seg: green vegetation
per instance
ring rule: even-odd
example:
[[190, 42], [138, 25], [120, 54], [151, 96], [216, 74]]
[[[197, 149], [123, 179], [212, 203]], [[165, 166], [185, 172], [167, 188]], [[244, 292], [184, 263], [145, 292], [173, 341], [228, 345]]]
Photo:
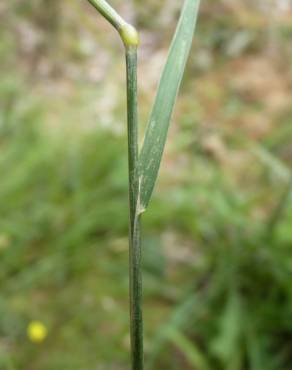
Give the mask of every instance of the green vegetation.
[[[212, 0], [203, 3], [196, 43], [196, 54], [192, 54], [176, 111], [160, 179], [149, 212], [145, 213], [143, 250], [145, 326], [145, 362], [148, 369], [253, 370], [286, 370], [292, 367], [292, 309], [291, 268], [292, 264], [291, 131], [290, 15], [273, 12], [278, 22], [271, 22], [262, 11], [242, 0], [231, 6]], [[0, 160], [0, 285], [0, 370], [55, 370], [128, 369], [129, 340], [128, 335], [127, 160], [124, 104], [125, 100], [123, 66], [118, 43], [106, 23], [97, 22], [96, 14], [82, 2], [52, 1], [44, 14], [41, 0], [27, 2], [14, 1], [1, 5]], [[175, 5], [165, 14], [164, 3], [150, 0], [148, 5], [137, 0], [134, 8], [141, 34], [141, 115], [144, 122], [157, 78], [156, 72], [163, 63], [178, 9]], [[42, 343], [34, 343], [27, 337], [27, 327], [36, 319], [47, 327], [47, 337]], [[125, 2], [112, 1], [121, 10]], [[262, 25], [269, 25], [269, 33]]]
[[199, 7], [200, 0], [185, 0], [161, 78], [147, 127], [140, 155], [138, 140], [139, 136], [138, 132], [137, 49], [139, 42], [138, 33], [134, 27], [126, 23], [105, 0], [90, 0], [89, 2], [119, 31], [125, 47], [127, 91], [127, 121], [128, 143], [129, 201], [129, 290], [131, 349], [131, 361], [133, 370], [142, 370], [144, 366], [143, 333], [142, 298], [142, 286], [141, 215], [145, 210], [150, 200], [157, 177], [169, 127], [171, 117], [190, 51]]

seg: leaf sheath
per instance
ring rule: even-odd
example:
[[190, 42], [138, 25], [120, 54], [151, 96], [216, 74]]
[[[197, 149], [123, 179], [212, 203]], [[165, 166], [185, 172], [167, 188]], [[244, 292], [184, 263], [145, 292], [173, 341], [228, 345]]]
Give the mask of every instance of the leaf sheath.
[[127, 77], [128, 135], [128, 154], [129, 176], [129, 195], [130, 217], [129, 244], [129, 250], [130, 300], [130, 316], [131, 334], [132, 370], [143, 370], [143, 336], [142, 301], [142, 282], [141, 259], [140, 221], [140, 216], [137, 210], [139, 191], [138, 166], [138, 129], [137, 106], [137, 47], [128, 47], [126, 51]]

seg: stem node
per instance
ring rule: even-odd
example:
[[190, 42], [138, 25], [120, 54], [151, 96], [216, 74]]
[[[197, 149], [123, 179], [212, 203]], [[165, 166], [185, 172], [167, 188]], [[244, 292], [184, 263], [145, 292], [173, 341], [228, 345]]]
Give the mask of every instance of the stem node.
[[125, 47], [130, 47], [132, 46], [137, 47], [139, 43], [139, 36], [137, 30], [131, 25], [127, 23], [120, 28], [119, 32], [122, 39], [124, 43]]

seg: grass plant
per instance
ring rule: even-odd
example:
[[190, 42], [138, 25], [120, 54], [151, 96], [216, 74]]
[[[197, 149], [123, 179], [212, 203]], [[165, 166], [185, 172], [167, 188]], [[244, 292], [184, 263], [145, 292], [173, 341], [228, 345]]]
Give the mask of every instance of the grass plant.
[[130, 216], [129, 237], [129, 265], [130, 287], [130, 306], [132, 370], [143, 370], [143, 332], [142, 299], [141, 244], [140, 226], [141, 222], [141, 215], [146, 209], [149, 203], [157, 177], [164, 149], [171, 117], [191, 46], [199, 7], [199, 0], [185, 0], [180, 17], [161, 78], [148, 123], [141, 152], [139, 152], [138, 141], [137, 79], [137, 50], [139, 42], [138, 33], [134, 27], [126, 22], [105, 0], [88, 0], [92, 5], [108, 20], [119, 33], [124, 44], [126, 57], [127, 88], [128, 144], [129, 188], [129, 212]]
[[[286, 370], [292, 368], [292, 291], [291, 287], [292, 259], [292, 222], [291, 161], [292, 117], [289, 86], [291, 37], [286, 16], [277, 21], [278, 36], [271, 41], [263, 28], [271, 13], [263, 12], [257, 3], [235, 2], [231, 8], [224, 2], [202, 2], [195, 54], [185, 72], [184, 83], [177, 106], [174, 139], [169, 144], [165, 167], [148, 211], [143, 214], [143, 298], [145, 370], [207, 369], [214, 370]], [[116, 36], [96, 31], [96, 15], [86, 1], [51, 1], [38, 0], [27, 2], [13, 1], [1, 6], [0, 85], [0, 262], [0, 370], [112, 369], [129, 370], [128, 268], [127, 169], [127, 145], [124, 115], [125, 92], [122, 73], [123, 62], [112, 42], [103, 42]], [[145, 36], [145, 53], [151, 51], [151, 58], [140, 62], [140, 74], [146, 80], [139, 101], [139, 115], [145, 119], [155, 83], [152, 69], [161, 63], [181, 2], [138, 1], [133, 1], [137, 23]], [[44, 324], [48, 335], [42, 343], [33, 343], [27, 334], [29, 324], [36, 320]], [[38, 44], [26, 49], [27, 30], [37, 36]], [[112, 4], [120, 4], [127, 14], [122, 0], [112, 0]], [[56, 17], [49, 8], [60, 7]]]

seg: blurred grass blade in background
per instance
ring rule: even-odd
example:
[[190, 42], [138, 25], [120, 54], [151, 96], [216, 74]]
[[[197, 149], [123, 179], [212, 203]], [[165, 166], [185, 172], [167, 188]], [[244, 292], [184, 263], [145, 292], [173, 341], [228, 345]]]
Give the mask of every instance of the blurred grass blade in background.
[[142, 213], [147, 208], [157, 177], [164, 148], [168, 131], [170, 121], [181, 82], [190, 50], [196, 23], [200, 0], [185, 0], [185, 1], [174, 37], [170, 49], [166, 63], [162, 74], [157, 93], [146, 131], [144, 141], [139, 160], [140, 172], [140, 212]]
[[189, 340], [184, 334], [177, 330], [173, 329], [168, 332], [168, 337], [169, 341], [173, 343], [176, 348], [181, 351], [181, 352], [187, 360], [190, 365], [195, 369], [205, 370], [209, 370], [211, 369], [209, 365], [206, 357], [200, 350], [196, 345], [196, 344]]

